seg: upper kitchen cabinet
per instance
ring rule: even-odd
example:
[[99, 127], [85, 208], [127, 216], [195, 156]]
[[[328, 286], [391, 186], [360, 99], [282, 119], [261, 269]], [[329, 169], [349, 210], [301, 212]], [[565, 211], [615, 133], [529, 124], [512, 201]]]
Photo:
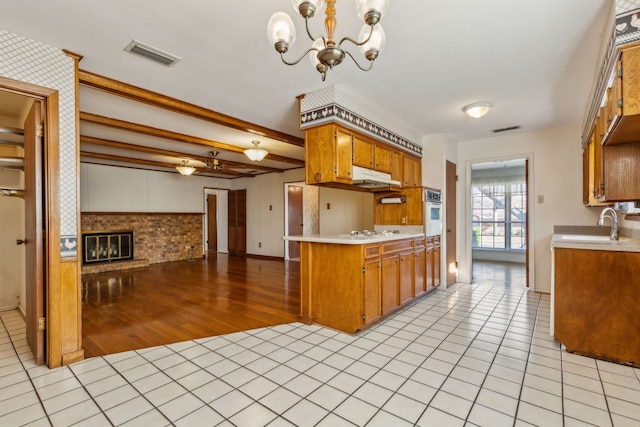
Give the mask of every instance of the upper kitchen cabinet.
[[422, 178], [421, 159], [419, 158], [413, 157], [405, 154], [403, 162], [403, 187], [407, 188], [416, 187], [422, 187]]
[[392, 169], [392, 151], [381, 144], [364, 138], [363, 136], [355, 135], [353, 137], [353, 164], [359, 166], [387, 173], [391, 173]]
[[617, 53], [611, 56], [615, 61], [604, 69], [602, 76], [610, 76], [606, 81], [606, 85], [594, 98], [592, 106], [593, 116], [591, 123], [584, 133], [583, 150], [583, 201], [588, 206], [602, 206], [618, 201], [627, 201], [640, 200], [640, 43], [629, 47], [623, 48]]
[[621, 50], [618, 60], [612, 72], [611, 82], [606, 94], [605, 119], [605, 132], [603, 143], [612, 145], [614, 144], [635, 143], [640, 141], [640, 45]]
[[305, 134], [306, 184], [335, 183], [352, 184], [352, 142], [353, 134], [345, 128], [335, 124], [329, 124], [306, 129]]

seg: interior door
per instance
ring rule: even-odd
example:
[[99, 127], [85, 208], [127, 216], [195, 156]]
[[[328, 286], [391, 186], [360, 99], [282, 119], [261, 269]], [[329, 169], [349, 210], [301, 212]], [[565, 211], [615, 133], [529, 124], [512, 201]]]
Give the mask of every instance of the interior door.
[[[287, 208], [288, 212], [288, 235], [303, 235], [303, 191], [304, 191], [302, 186], [289, 185], [287, 190], [288, 200], [288, 204]], [[294, 241], [288, 241], [288, 249], [289, 259], [293, 259], [300, 258], [300, 242]]]
[[44, 331], [39, 326], [39, 319], [44, 317], [44, 288], [45, 290], [43, 263], [44, 258], [43, 231], [43, 177], [42, 168], [43, 148], [41, 110], [41, 101], [35, 101], [24, 123], [24, 146], [25, 168], [24, 172], [25, 196], [25, 249], [26, 271], [26, 335], [28, 343], [38, 364], [45, 364]]
[[453, 162], [446, 161], [446, 194], [445, 198], [446, 208], [446, 234], [446, 282], [447, 286], [454, 284], [457, 280], [456, 237], [456, 205], [457, 171], [456, 166]]
[[217, 251], [217, 196], [214, 194], [209, 194], [207, 197], [207, 240], [207, 249], [211, 251]]

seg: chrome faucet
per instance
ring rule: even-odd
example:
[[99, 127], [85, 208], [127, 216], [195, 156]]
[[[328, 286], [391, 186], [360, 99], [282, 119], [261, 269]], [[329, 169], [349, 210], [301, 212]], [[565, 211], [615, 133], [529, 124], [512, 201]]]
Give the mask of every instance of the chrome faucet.
[[619, 240], [618, 221], [617, 213], [614, 209], [610, 207], [605, 207], [601, 212], [597, 224], [599, 226], [604, 226], [604, 220], [606, 217], [610, 218], [612, 222], [610, 234], [610, 240]]

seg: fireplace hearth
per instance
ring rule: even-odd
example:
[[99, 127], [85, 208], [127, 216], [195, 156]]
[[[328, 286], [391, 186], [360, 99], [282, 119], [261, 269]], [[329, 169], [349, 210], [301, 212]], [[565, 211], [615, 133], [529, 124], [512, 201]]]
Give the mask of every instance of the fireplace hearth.
[[82, 233], [83, 243], [83, 249], [82, 254], [83, 265], [87, 265], [130, 260], [134, 259], [133, 231], [128, 230], [126, 231], [94, 231]]

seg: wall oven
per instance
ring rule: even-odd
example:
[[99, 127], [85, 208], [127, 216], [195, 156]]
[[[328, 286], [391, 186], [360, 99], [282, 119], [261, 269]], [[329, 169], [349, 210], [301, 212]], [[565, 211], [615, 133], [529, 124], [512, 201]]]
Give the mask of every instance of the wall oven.
[[424, 213], [425, 217], [424, 220], [425, 234], [428, 236], [442, 235], [442, 219], [443, 210], [442, 212], [441, 191], [428, 188], [424, 190], [424, 196], [425, 204]]

